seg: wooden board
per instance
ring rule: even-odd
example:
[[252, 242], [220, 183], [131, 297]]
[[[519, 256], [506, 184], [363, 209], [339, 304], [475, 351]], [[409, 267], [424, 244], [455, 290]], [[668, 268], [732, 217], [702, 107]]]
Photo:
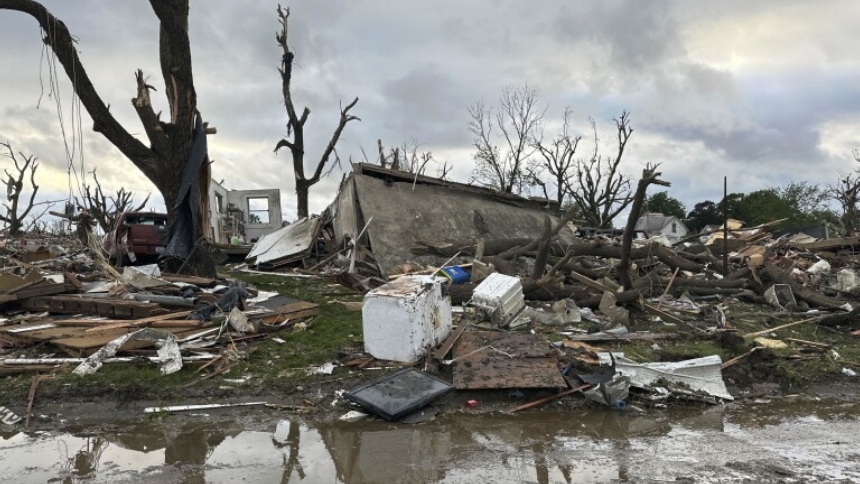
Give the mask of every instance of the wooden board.
[[508, 358], [503, 356], [486, 358], [469, 358], [455, 363], [453, 375], [454, 387], [459, 390], [470, 389], [553, 388], [561, 388], [567, 385], [559, 370], [557, 360], [553, 358]]
[[62, 284], [43, 282], [20, 290], [12, 294], [0, 294], [0, 302], [17, 301], [26, 300], [33, 297], [72, 292], [77, 288], [72, 284]]
[[[101, 333], [84, 333], [85, 336], [72, 337], [53, 340], [50, 342], [64, 351], [74, 357], [83, 357], [88, 356], [104, 346], [104, 345], [129, 331], [118, 329]], [[200, 330], [196, 329], [164, 328], [164, 331], [170, 332], [176, 335], [177, 339], [181, 339]], [[140, 349], [153, 346], [153, 342], [149, 341], [135, 341], [124, 344], [122, 350]], [[135, 328], [130, 331], [138, 330]]]
[[453, 355], [456, 360], [453, 371], [454, 386], [458, 389], [552, 388], [559, 388], [567, 386], [559, 370], [557, 359], [551, 356], [554, 352], [552, 347], [540, 336], [527, 333], [476, 331], [465, 331], [453, 347]]
[[271, 313], [261, 313], [253, 315], [249, 315], [250, 320], [260, 321], [264, 324], [277, 324], [289, 320], [294, 320], [314, 316], [319, 313], [319, 304], [300, 301], [294, 303], [288, 304], [276, 309]]
[[[536, 358], [550, 356], [553, 351], [551, 347], [541, 336], [524, 333], [481, 331], [465, 331], [454, 347], [453, 358], [461, 358], [486, 346], [491, 346], [497, 350], [518, 358]], [[502, 354], [488, 349], [476, 354], [483, 358], [486, 354]]]
[[215, 279], [195, 276], [165, 273], [158, 277], [161, 279], [170, 282], [178, 282], [195, 285], [199, 287], [214, 287], [219, 282]]
[[136, 319], [149, 317], [166, 312], [161, 306], [155, 303], [131, 301], [103, 298], [90, 298], [74, 296], [44, 296], [29, 298], [21, 303], [27, 310], [41, 312], [46, 311], [53, 313], [68, 314], [82, 314], [102, 316], [120, 319]]

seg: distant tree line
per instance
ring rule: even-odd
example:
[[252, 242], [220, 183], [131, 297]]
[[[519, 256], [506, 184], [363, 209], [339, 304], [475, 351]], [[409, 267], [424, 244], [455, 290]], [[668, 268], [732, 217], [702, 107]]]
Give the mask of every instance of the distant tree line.
[[724, 217], [724, 206], [727, 206], [729, 218], [740, 220], [747, 226], [753, 226], [784, 219], [781, 223], [774, 225], [774, 229], [803, 227], [820, 223], [827, 223], [844, 230], [842, 216], [829, 205], [834, 198], [832, 187], [824, 187], [803, 182], [792, 182], [783, 187], [771, 187], [747, 193], [730, 193], [725, 200], [706, 200], [696, 203], [691, 210], [687, 211], [683, 203], [664, 192], [660, 192], [650, 196], [646, 203], [645, 212], [656, 212], [676, 216], [684, 221], [690, 232], [698, 232], [710, 225], [722, 225]]

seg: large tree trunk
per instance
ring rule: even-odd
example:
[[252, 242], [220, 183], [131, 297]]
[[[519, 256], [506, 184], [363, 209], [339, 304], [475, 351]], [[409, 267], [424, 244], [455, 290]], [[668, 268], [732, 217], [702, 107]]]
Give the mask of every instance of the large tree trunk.
[[28, 14], [39, 23], [46, 43], [51, 48], [73, 84], [73, 88], [92, 119], [94, 131], [99, 132], [138, 168], [156, 187], [163, 196], [171, 221], [177, 217], [174, 210], [192, 143], [193, 130], [197, 114], [197, 101], [193, 81], [188, 26], [189, 0], [149, 0], [160, 25], [159, 50], [162, 73], [169, 105], [170, 121], [162, 121], [152, 107], [149, 95], [151, 89], [141, 71], [136, 72], [137, 93], [132, 102], [149, 140], [149, 147], [133, 136], [114, 118], [105, 102], [99, 96], [78, 56], [73, 39], [67, 27], [41, 4], [32, 0], [0, 0], [0, 9], [13, 10]]

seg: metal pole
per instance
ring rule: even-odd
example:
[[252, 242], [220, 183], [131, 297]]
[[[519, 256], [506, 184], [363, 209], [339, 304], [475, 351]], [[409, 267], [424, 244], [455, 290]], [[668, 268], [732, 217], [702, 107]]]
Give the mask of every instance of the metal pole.
[[727, 176], [724, 176], [724, 200], [723, 198], [724, 208], [723, 212], [724, 217], [723, 240], [723, 263], [724, 275], [728, 275], [728, 251], [727, 247], [728, 223], [728, 210], [727, 187]]

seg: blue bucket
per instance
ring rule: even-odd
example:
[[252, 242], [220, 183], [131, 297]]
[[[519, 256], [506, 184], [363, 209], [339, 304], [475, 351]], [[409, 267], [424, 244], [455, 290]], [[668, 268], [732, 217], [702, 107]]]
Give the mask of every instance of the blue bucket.
[[449, 266], [441, 268], [442, 274], [450, 280], [454, 284], [460, 284], [464, 283], [468, 281], [470, 277], [469, 273], [463, 269], [457, 266]]

